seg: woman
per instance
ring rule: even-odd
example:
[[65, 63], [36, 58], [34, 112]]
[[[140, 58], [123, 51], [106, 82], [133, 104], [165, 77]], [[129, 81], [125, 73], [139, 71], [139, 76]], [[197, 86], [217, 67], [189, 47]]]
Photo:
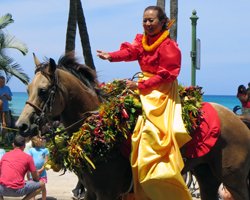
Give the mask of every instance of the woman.
[[181, 62], [181, 53], [176, 43], [170, 39], [168, 30], [169, 20], [164, 12], [160, 7], [154, 6], [149, 6], [144, 11], [143, 20], [144, 34], [137, 34], [133, 43], [124, 42], [119, 51], [111, 52], [97, 51], [97, 55], [102, 59], [113, 62], [138, 60], [143, 76], [136, 82], [128, 80], [126, 85], [132, 89], [139, 89], [141, 100], [146, 117], [139, 116], [132, 138], [132, 143], [131, 162], [134, 180], [135, 199], [144, 200], [148, 199], [157, 200], [169, 199], [184, 200], [191, 200], [192, 198], [188, 190], [180, 173], [184, 165], [179, 149], [183, 145], [191, 139], [185, 129], [181, 117], [180, 100], [179, 102], [177, 76], [179, 75]]
[[[45, 147], [45, 143], [44, 139], [39, 136], [35, 136], [31, 139], [32, 143], [32, 147], [28, 150], [28, 154], [31, 155], [34, 161], [35, 165], [40, 177], [39, 176], [39, 181], [45, 184], [42, 190], [42, 200], [46, 200], [47, 192], [46, 188], [47, 178], [47, 173], [45, 168], [45, 164], [48, 160], [49, 155], [49, 151], [48, 148]], [[28, 178], [29, 180], [32, 179], [31, 173], [30, 175], [28, 172]], [[34, 197], [30, 199], [33, 200], [35, 200], [35, 197]]]

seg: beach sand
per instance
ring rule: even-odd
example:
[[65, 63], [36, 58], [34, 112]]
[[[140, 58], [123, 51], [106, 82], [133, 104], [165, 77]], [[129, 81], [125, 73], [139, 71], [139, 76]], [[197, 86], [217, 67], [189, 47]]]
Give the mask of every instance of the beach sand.
[[[47, 200], [72, 200], [71, 190], [75, 187], [77, 182], [77, 178], [75, 174], [71, 172], [66, 172], [63, 176], [62, 174], [61, 176], [62, 172], [55, 172], [51, 170], [48, 170], [47, 172], [48, 178], [48, 182], [46, 186], [47, 190]], [[4, 197], [4, 200], [20, 200], [23, 198], [19, 197]], [[36, 200], [41, 200], [41, 195], [37, 195], [36, 198]], [[193, 197], [193, 200], [200, 200], [200, 198], [197, 198]]]
[[[77, 182], [77, 178], [75, 174], [71, 172], [66, 172], [63, 176], [62, 174], [61, 176], [62, 172], [55, 172], [51, 170], [49, 170], [47, 171], [48, 179], [48, 183], [46, 184], [47, 192], [47, 200], [68, 200], [72, 199], [71, 190], [75, 187]], [[4, 200], [19, 200], [23, 199], [21, 197], [16, 198], [12, 197], [4, 197]], [[36, 198], [36, 200], [41, 200], [41, 195], [37, 195]]]

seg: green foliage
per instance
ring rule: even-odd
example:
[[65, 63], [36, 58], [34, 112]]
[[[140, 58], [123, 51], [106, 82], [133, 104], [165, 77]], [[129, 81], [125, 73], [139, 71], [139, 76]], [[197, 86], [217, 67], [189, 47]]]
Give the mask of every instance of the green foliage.
[[201, 119], [202, 114], [200, 110], [200, 109], [202, 105], [202, 94], [203, 96], [202, 88], [197, 86], [196, 87], [192, 86], [188, 87], [184, 87], [180, 85], [179, 86], [179, 93], [181, 101], [182, 107], [182, 117], [186, 128], [189, 133], [190, 133], [196, 129], [199, 125], [199, 123]]
[[[83, 166], [90, 171], [96, 168], [96, 165], [101, 162], [105, 162], [109, 160], [110, 151], [119, 150], [120, 146], [133, 132], [138, 116], [143, 114], [141, 102], [137, 91], [132, 91], [126, 88], [126, 82], [123, 80], [115, 80], [113, 82], [101, 85], [101, 90], [104, 97], [104, 101], [100, 106], [97, 112], [86, 119], [80, 129], [70, 137], [66, 133], [56, 136], [55, 140], [48, 143], [51, 154], [51, 159], [50, 164], [56, 166], [60, 166], [61, 169], [68, 169], [74, 171], [81, 170]], [[201, 108], [202, 94], [200, 87], [185, 87], [179, 86], [179, 92], [181, 99], [183, 120], [189, 133], [193, 131], [198, 126], [201, 115], [200, 108]]]
[[[129, 137], [131, 136], [138, 116], [142, 113], [142, 106], [139, 99], [139, 95], [136, 91], [132, 91], [126, 88], [126, 82], [123, 80], [116, 80], [111, 83], [103, 84], [100, 87], [103, 95], [104, 101], [100, 106], [97, 112], [86, 119], [78, 132], [73, 133], [72, 138], [66, 138], [67, 134], [57, 136], [55, 142], [49, 141], [48, 146], [51, 152], [51, 160], [54, 161], [49, 163], [52, 165], [59, 165], [62, 169], [76, 170], [84, 165], [86, 167], [91, 171], [95, 168], [96, 164], [107, 161], [111, 152], [115, 149], [119, 149], [120, 144]], [[63, 141], [67, 141], [67, 145], [61, 145], [57, 144], [61, 137]]]
[[28, 84], [29, 80], [29, 79], [28, 75], [24, 73], [20, 66], [14, 60], [14, 59], [9, 57], [6, 53], [5, 49], [15, 49], [19, 51], [24, 55], [26, 55], [28, 51], [28, 50], [25, 44], [21, 42], [14, 37], [8, 34], [3, 31], [4, 28], [11, 23], [15, 22], [14, 21], [11, 14], [7, 14], [1, 17], [0, 18], [0, 71], [4, 72], [6, 76], [7, 81], [13, 76], [17, 77], [20, 80], [25, 84]]

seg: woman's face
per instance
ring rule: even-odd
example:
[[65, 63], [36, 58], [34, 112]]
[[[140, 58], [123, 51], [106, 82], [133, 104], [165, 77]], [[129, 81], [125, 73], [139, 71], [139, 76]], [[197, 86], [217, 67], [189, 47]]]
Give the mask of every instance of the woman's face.
[[164, 22], [160, 22], [158, 18], [158, 11], [154, 10], [147, 10], [144, 12], [143, 19], [143, 24], [144, 30], [146, 35], [152, 36], [156, 35], [162, 31], [163, 23]]

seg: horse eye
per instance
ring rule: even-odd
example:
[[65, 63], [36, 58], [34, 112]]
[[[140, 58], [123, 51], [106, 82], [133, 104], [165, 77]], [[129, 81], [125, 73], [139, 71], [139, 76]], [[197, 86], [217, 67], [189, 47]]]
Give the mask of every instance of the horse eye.
[[48, 90], [46, 89], [39, 89], [38, 94], [38, 95], [42, 100], [46, 100], [48, 96]]

